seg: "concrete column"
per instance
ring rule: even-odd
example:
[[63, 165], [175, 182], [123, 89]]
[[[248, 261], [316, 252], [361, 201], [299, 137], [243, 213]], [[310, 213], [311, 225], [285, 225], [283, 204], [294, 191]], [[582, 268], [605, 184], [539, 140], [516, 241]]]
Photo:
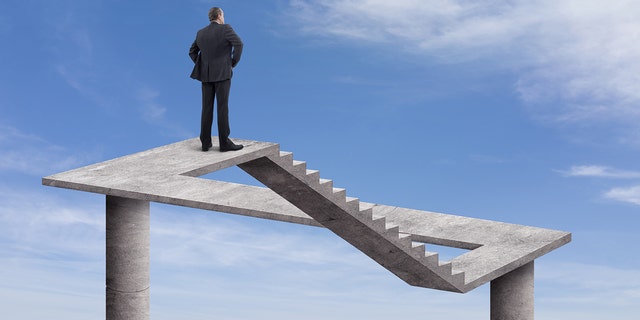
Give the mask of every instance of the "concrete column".
[[491, 320], [534, 320], [534, 263], [533, 261], [492, 281], [490, 287], [490, 306]]
[[149, 208], [149, 202], [106, 195], [106, 320], [149, 320], [150, 279], [149, 272], [150, 239]]

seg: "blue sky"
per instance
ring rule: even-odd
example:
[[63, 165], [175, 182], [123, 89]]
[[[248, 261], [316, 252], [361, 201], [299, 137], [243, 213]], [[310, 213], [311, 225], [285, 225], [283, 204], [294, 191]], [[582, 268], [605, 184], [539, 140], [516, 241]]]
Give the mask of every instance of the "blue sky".
[[[41, 186], [43, 176], [198, 136], [200, 86], [188, 76], [193, 65], [186, 54], [197, 30], [207, 24], [207, 9], [217, 5], [246, 44], [242, 60], [234, 72], [230, 105], [232, 137], [275, 142], [353, 196], [364, 201], [570, 231], [574, 242], [536, 261], [536, 319], [636, 319], [640, 311], [640, 261], [636, 244], [640, 242], [640, 126], [640, 21], [640, 3], [635, 1], [553, 0], [518, 1], [406, 0], [143, 1], [4, 0], [0, 5], [0, 314], [7, 319], [87, 319], [104, 317], [104, 196]], [[463, 295], [410, 287], [326, 230], [171, 206], [152, 204], [151, 309], [152, 319], [387, 319], [392, 316], [437, 319], [488, 318], [489, 298], [487, 285]], [[253, 183], [239, 169], [228, 169], [216, 178]]]

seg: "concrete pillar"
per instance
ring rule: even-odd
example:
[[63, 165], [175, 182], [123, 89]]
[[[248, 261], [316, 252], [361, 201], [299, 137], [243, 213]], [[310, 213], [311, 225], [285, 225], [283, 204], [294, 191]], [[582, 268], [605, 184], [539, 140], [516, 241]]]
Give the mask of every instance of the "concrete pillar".
[[492, 281], [490, 287], [490, 306], [491, 320], [534, 320], [534, 263], [533, 261]]
[[106, 320], [149, 320], [150, 281], [149, 274], [150, 237], [149, 210], [149, 202], [112, 196], [106, 196]]

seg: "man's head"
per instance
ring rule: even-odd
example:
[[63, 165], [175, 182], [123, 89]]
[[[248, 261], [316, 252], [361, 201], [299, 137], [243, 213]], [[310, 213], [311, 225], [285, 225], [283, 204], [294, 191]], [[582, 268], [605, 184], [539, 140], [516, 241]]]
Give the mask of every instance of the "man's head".
[[217, 22], [221, 24], [224, 24], [224, 13], [222, 9], [218, 7], [214, 7], [210, 9], [208, 14], [210, 22]]

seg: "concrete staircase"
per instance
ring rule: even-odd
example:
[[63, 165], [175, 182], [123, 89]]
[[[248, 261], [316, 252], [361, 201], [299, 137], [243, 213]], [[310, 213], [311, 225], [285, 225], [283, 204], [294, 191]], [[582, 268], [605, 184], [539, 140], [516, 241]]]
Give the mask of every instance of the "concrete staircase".
[[[567, 232], [413, 209], [364, 202], [348, 197], [344, 189], [334, 188], [332, 180], [321, 179], [319, 171], [306, 169], [306, 162], [295, 161], [290, 152], [281, 152], [278, 144], [247, 140], [239, 140], [246, 148], [235, 152], [218, 152], [214, 150], [203, 153], [197, 138], [175, 143], [42, 178], [45, 185], [103, 194], [107, 196], [170, 204], [312, 226], [326, 227], [409, 284], [421, 287], [464, 293], [513, 272], [571, 241], [571, 234]], [[209, 173], [237, 165], [269, 188], [200, 178]], [[440, 262], [438, 253], [425, 251], [424, 243], [470, 250], [444, 263]]]
[[306, 162], [294, 160], [291, 152], [281, 152], [277, 155], [259, 158], [239, 165], [238, 166], [314, 219], [406, 282], [411, 285], [455, 292], [464, 292], [465, 276], [463, 271], [452, 269], [452, 262], [440, 263], [438, 253], [425, 251], [425, 244], [414, 245], [410, 235], [401, 233], [397, 225], [389, 224], [386, 218], [374, 216], [372, 206], [362, 205], [357, 198], [347, 197], [344, 189], [334, 188], [332, 180], [321, 179], [319, 171], [306, 169]]

